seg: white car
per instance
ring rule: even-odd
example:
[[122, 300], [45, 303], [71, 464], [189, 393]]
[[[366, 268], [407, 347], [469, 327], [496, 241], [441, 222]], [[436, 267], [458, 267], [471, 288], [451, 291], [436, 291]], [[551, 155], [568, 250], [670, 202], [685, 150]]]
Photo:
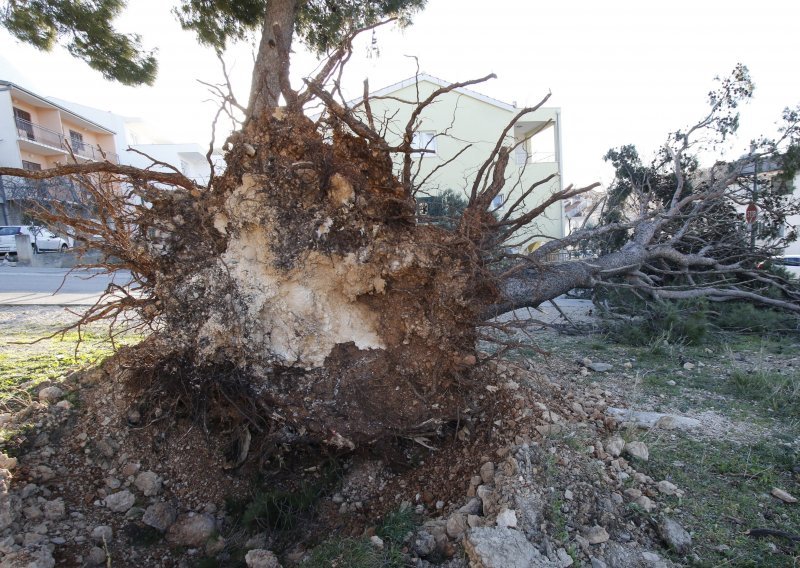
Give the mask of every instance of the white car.
[[770, 266], [779, 266], [786, 270], [792, 276], [796, 278], [800, 278], [800, 255], [786, 255], [782, 256], [777, 256], [758, 264], [757, 268], [767, 268]]
[[57, 235], [48, 229], [44, 227], [33, 225], [14, 225], [12, 226], [0, 226], [0, 255], [7, 253], [13, 255], [17, 255], [16, 239], [16, 235], [24, 234], [30, 237], [31, 245], [34, 253], [46, 251], [59, 252], [66, 252], [72, 245], [72, 240]]
[[797, 278], [800, 278], [800, 255], [783, 255], [785, 256], [773, 258], [771, 262], [775, 265], [780, 265], [792, 275]]

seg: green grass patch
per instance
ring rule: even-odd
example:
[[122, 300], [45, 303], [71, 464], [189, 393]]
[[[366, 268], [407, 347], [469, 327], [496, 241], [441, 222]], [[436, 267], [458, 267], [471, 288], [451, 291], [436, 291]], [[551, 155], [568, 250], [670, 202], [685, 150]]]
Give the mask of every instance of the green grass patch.
[[320, 493], [318, 488], [309, 484], [305, 484], [296, 491], [287, 491], [273, 490], [256, 492], [246, 506], [242, 518], [242, 524], [249, 529], [254, 530], [266, 528], [281, 531], [291, 530], [295, 527], [302, 516], [312, 510], [320, 498]]
[[16, 349], [0, 354], [0, 405], [4, 405], [14, 398], [31, 394], [37, 385], [43, 382], [56, 380], [74, 370], [99, 363], [114, 351], [108, 343], [85, 343], [76, 351], [74, 342], [55, 339], [42, 344], [32, 345], [21, 345]]
[[417, 518], [413, 511], [409, 508], [402, 508], [386, 515], [383, 521], [376, 529], [376, 533], [384, 542], [384, 547], [381, 549], [372, 544], [368, 537], [354, 538], [331, 538], [314, 548], [310, 556], [301, 566], [315, 568], [339, 567], [344, 568], [400, 568], [406, 566], [406, 558], [402, 551], [402, 545], [407, 535], [416, 528]]
[[769, 410], [784, 415], [793, 415], [797, 416], [800, 411], [800, 373], [794, 372], [785, 374], [776, 371], [762, 370], [747, 371], [738, 369], [731, 372], [727, 385], [729, 391], [736, 396], [763, 404]]
[[780, 440], [766, 440], [750, 445], [741, 445], [726, 441], [697, 441], [680, 434], [673, 439], [660, 438], [649, 443], [651, 459], [638, 468], [657, 480], [668, 479], [686, 491], [685, 498], [663, 497], [661, 501], [674, 509], [673, 515], [694, 537], [693, 551], [702, 559], [697, 566], [795, 566], [796, 546], [785, 540], [771, 540], [778, 551], [774, 553], [769, 540], [757, 540], [744, 535], [747, 529], [759, 527], [773, 528], [800, 535], [800, 509], [783, 503], [769, 494], [773, 487], [780, 487], [795, 495], [800, 495], [800, 487], [793, 476], [792, 468], [798, 457], [797, 451]]
[[391, 512], [385, 516], [383, 521], [376, 531], [376, 534], [385, 541], [392, 543], [402, 543], [408, 533], [414, 530], [417, 523], [417, 519], [415, 514], [411, 508], [407, 507]]
[[401, 568], [406, 565], [402, 554], [396, 547], [389, 547], [382, 550], [377, 548], [366, 538], [342, 538], [328, 540], [315, 548], [309, 558], [300, 565], [307, 568]]

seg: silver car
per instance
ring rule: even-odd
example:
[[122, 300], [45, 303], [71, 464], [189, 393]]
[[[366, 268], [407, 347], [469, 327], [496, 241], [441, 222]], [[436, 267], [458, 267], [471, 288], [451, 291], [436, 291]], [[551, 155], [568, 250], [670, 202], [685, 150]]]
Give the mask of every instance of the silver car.
[[71, 240], [57, 235], [45, 227], [33, 225], [14, 225], [10, 226], [0, 226], [0, 255], [6, 254], [17, 255], [16, 236], [22, 234], [30, 236], [31, 245], [34, 253], [45, 251], [60, 252], [66, 252], [72, 245]]

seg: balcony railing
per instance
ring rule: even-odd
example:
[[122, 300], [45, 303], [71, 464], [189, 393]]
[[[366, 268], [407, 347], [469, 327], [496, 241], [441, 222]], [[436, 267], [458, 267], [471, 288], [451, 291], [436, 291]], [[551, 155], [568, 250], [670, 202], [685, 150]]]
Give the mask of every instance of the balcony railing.
[[15, 117], [18, 139], [31, 141], [61, 150], [69, 153], [70, 149], [76, 155], [94, 161], [103, 161], [107, 160], [118, 164], [118, 157], [115, 153], [109, 152], [102, 152], [99, 147], [74, 140], [69, 141], [62, 133], [52, 130], [26, 120]]

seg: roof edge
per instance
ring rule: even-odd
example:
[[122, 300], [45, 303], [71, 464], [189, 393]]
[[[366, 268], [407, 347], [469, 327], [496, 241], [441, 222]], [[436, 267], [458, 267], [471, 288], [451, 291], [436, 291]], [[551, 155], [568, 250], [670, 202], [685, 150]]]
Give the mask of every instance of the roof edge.
[[100, 130], [112, 135], [118, 134], [116, 132], [101, 125], [92, 120], [87, 118], [56, 103], [23, 87], [12, 82], [0, 79], [0, 86], [6, 86], [23, 92], [28, 95], [36, 98], [51, 106], [72, 116], [91, 124]]
[[[452, 83], [426, 73], [418, 73], [418, 74], [393, 84], [370, 93], [370, 96], [383, 96], [404, 88], [418, 83], [421, 81], [428, 81], [440, 87], [450, 87]], [[514, 111], [519, 109], [516, 106], [493, 98], [468, 88], [462, 87], [456, 87], [454, 91], [508, 111]], [[363, 97], [354, 99], [354, 103], [360, 102]]]

